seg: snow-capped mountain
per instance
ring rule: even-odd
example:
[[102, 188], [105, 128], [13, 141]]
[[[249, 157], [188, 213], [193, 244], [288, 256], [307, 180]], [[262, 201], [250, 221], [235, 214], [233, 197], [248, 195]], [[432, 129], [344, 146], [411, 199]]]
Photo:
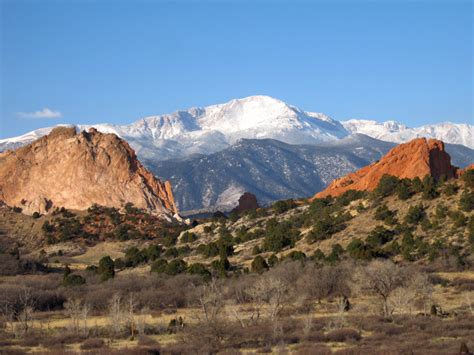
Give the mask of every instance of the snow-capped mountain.
[[[147, 117], [128, 125], [123, 126], [106, 124], [92, 125], [100, 131], [115, 133], [128, 141], [142, 158], [157, 158], [163, 160], [188, 157], [194, 154], [210, 154], [226, 148], [242, 138], [253, 139], [263, 139], [267, 138], [276, 139], [291, 144], [311, 144], [332, 141], [345, 137], [349, 134], [340, 123], [320, 113], [306, 112], [269, 96], [253, 96], [245, 98], [232, 100], [228, 103], [209, 106], [202, 108], [193, 108], [164, 115]], [[52, 128], [31, 132], [26, 135], [12, 139], [0, 140], [0, 149], [6, 149], [18, 146], [20, 142], [25, 144], [48, 132]], [[90, 126], [76, 126], [80, 129], [85, 129]]]
[[[377, 139], [393, 142], [403, 142], [418, 137], [432, 137], [440, 139], [447, 143], [460, 144], [474, 148], [474, 125], [465, 124], [443, 123], [423, 126], [416, 128], [409, 128], [392, 120], [382, 123], [366, 120], [352, 120], [339, 122], [321, 113], [307, 112], [274, 98], [267, 96], [251, 96], [246, 98], [232, 100], [226, 103], [200, 108], [195, 108], [157, 116], [149, 116], [127, 125], [98, 124], [91, 126], [78, 125], [76, 129], [86, 129], [92, 126], [104, 133], [114, 133], [128, 141], [141, 159], [163, 160], [188, 158], [194, 155], [211, 154], [222, 150], [234, 144], [240, 139], [274, 139], [290, 144], [315, 144], [337, 141], [353, 133], [361, 133]], [[28, 143], [48, 133], [53, 127], [36, 130], [19, 137], [0, 140], [0, 151], [18, 147]]]
[[447, 122], [440, 123], [411, 128], [398, 122], [394, 121], [379, 122], [371, 120], [360, 120], [353, 119], [341, 122], [349, 133], [361, 133], [377, 139], [391, 142], [400, 143], [405, 142], [418, 137], [423, 137], [440, 139], [446, 143], [460, 144], [474, 149], [474, 126], [469, 124], [459, 124]]
[[[175, 200], [180, 211], [201, 210], [219, 210], [229, 211], [237, 205], [239, 197], [247, 191], [256, 195], [259, 203], [264, 205], [272, 201], [291, 198], [304, 198], [324, 189], [333, 179], [346, 175], [381, 158], [397, 144], [374, 139], [358, 133], [334, 142], [322, 143], [314, 145], [291, 145], [269, 139], [250, 140], [244, 139], [221, 151], [212, 154], [180, 160], [156, 161], [145, 160], [144, 164], [161, 179], [170, 180], [173, 187]], [[474, 162], [474, 150], [461, 145], [446, 144], [446, 150], [451, 155], [453, 165], [464, 167]]]

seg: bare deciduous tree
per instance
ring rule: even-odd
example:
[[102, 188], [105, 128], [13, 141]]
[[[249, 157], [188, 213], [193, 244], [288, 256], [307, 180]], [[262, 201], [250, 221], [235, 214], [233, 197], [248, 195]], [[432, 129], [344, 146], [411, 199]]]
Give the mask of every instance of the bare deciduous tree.
[[220, 315], [224, 307], [224, 299], [221, 286], [218, 283], [216, 279], [212, 279], [210, 283], [202, 286], [200, 292], [199, 299], [199, 303], [204, 314], [205, 320], [209, 322], [216, 320]]
[[375, 260], [365, 267], [359, 267], [355, 275], [355, 287], [363, 292], [377, 296], [381, 302], [382, 314], [386, 317], [390, 316], [394, 310], [390, 307], [389, 298], [396, 289], [404, 285], [406, 278], [404, 270], [389, 260]]
[[72, 333], [76, 334], [79, 332], [81, 316], [82, 316], [82, 304], [80, 300], [78, 299], [69, 299], [64, 305], [64, 307], [70, 319], [70, 324], [69, 328]]
[[25, 288], [19, 294], [19, 299], [20, 310], [18, 315], [18, 319], [19, 325], [21, 330], [24, 335], [28, 334], [28, 333], [32, 326], [33, 318], [34, 311], [35, 301], [29, 289]]
[[115, 336], [119, 334], [122, 328], [122, 322], [123, 316], [122, 311], [121, 298], [118, 294], [114, 294], [116, 295], [113, 295], [109, 303], [109, 318], [110, 326]]

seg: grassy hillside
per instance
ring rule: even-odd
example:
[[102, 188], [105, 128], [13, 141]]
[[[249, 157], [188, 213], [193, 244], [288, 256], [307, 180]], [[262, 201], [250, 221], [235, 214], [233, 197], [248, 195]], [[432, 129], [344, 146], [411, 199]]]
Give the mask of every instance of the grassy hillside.
[[474, 259], [474, 171], [470, 171], [459, 180], [436, 182], [429, 178], [411, 181], [385, 177], [373, 193], [349, 191], [340, 197], [308, 201], [279, 201], [271, 207], [234, 215], [196, 221], [192, 226], [166, 223], [129, 205], [122, 211], [95, 206], [87, 211], [59, 210], [50, 215], [29, 217], [7, 206], [1, 207], [0, 236], [2, 242], [0, 288], [0, 346], [13, 354], [28, 351], [55, 352], [90, 350], [109, 353], [147, 353], [158, 350], [164, 353], [267, 353], [330, 354], [404, 353], [413, 351], [417, 354], [459, 353], [460, 349], [474, 349]]

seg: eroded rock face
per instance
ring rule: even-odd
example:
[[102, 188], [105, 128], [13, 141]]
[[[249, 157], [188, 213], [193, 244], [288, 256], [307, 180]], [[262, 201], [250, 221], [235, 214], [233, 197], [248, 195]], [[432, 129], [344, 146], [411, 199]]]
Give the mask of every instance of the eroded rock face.
[[173, 215], [177, 212], [170, 183], [158, 180], [138, 161], [134, 151], [126, 142], [113, 134], [103, 134], [94, 129], [77, 133], [74, 127], [60, 127], [54, 129], [50, 134], [16, 150], [0, 153], [0, 199], [9, 205], [22, 207], [24, 212], [30, 214], [36, 212], [47, 213], [55, 207], [83, 210], [94, 204], [119, 208], [128, 202], [157, 214]]
[[427, 175], [430, 175], [437, 179], [444, 175], [448, 178], [458, 177], [458, 169], [451, 165], [451, 159], [449, 155], [445, 150], [443, 142], [435, 139], [431, 139], [419, 138], [397, 146], [390, 150], [381, 160], [363, 168], [353, 173], [335, 180], [324, 190], [316, 194], [312, 199], [330, 196], [337, 196], [348, 190], [366, 190], [371, 191], [375, 189], [383, 175], [387, 174], [401, 178], [407, 178], [412, 179], [416, 177], [422, 178]]
[[238, 205], [238, 206], [234, 208], [231, 212], [241, 213], [246, 211], [253, 210], [257, 209], [259, 207], [257, 199], [255, 195], [251, 193], [247, 192], [246, 192], [239, 198]]

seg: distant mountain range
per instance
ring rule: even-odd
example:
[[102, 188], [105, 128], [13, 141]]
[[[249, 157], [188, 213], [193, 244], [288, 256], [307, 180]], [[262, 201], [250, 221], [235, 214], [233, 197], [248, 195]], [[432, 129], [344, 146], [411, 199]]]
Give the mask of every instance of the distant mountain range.
[[[419, 137], [436, 138], [448, 143], [447, 148], [453, 159], [453, 164], [463, 167], [474, 162], [474, 133], [474, 126], [467, 124], [442, 123], [410, 128], [394, 121], [379, 123], [375, 121], [359, 120], [337, 121], [321, 113], [307, 112], [277, 99], [266, 96], [252, 96], [222, 104], [199, 108], [195, 108], [164, 115], [147, 117], [128, 125], [99, 124], [90, 126], [78, 125], [77, 130], [93, 127], [103, 133], [114, 133], [123, 138], [135, 149], [139, 158], [159, 177], [171, 180], [177, 204], [180, 210], [211, 209], [234, 207], [241, 193], [248, 191], [254, 193], [262, 204], [279, 199], [309, 196], [322, 189], [334, 178], [347, 174], [378, 159], [396, 143], [403, 142]], [[49, 133], [53, 127], [36, 130], [18, 137], [0, 140], [0, 151], [15, 148], [29, 143]]]
[[[325, 188], [333, 179], [343, 176], [378, 160], [397, 144], [378, 140], [362, 135], [356, 134], [334, 142], [311, 145], [291, 145], [272, 139], [250, 140], [244, 139], [224, 150], [211, 154], [178, 161], [159, 161], [145, 160], [144, 164], [161, 179], [170, 180], [173, 187], [176, 203], [181, 211], [198, 210], [229, 210], [236, 206], [239, 197], [246, 191], [253, 192], [261, 204], [266, 204], [272, 201], [284, 199], [308, 197]], [[446, 150], [453, 156], [452, 164], [464, 167], [474, 161], [474, 150], [461, 145], [446, 144]]]
[[[337, 121], [321, 113], [308, 112], [274, 98], [266, 96], [252, 96], [247, 98], [231, 100], [227, 103], [200, 108], [193, 108], [164, 115], [147, 117], [128, 125], [97, 124], [92, 126], [104, 133], [114, 133], [128, 141], [141, 159], [165, 160], [187, 158], [195, 154], [211, 154], [227, 148], [241, 139], [274, 139], [290, 144], [316, 144], [326, 142], [333, 142], [346, 137], [353, 133], [361, 133], [379, 139], [394, 142], [404, 142], [421, 136], [440, 139], [446, 143], [461, 144], [474, 149], [474, 126], [467, 124], [443, 123], [424, 126], [416, 128], [409, 128], [392, 120], [381, 124], [374, 121], [361, 120]], [[34, 131], [19, 137], [0, 140], [0, 151], [26, 144], [49, 132], [53, 127]], [[87, 129], [91, 126], [82, 126], [78, 125], [78, 129]]]

